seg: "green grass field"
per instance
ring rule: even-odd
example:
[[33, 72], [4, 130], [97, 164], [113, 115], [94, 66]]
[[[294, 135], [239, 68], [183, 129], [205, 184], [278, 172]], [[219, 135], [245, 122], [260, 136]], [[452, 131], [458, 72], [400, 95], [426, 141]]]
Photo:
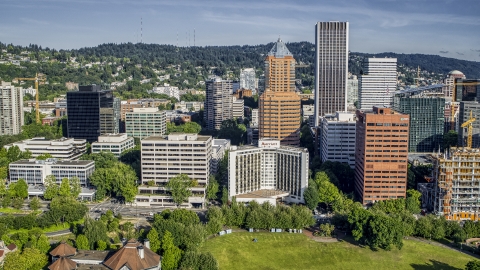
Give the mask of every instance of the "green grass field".
[[[260, 269], [264, 270], [271, 269], [371, 269], [464, 269], [467, 262], [475, 258], [453, 250], [411, 240], [404, 240], [404, 247], [400, 250], [395, 249], [391, 251], [372, 251], [368, 248], [363, 248], [346, 242], [328, 243], [315, 242], [302, 234], [272, 233], [249, 233], [245, 232], [226, 235], [207, 240], [201, 250], [211, 252], [218, 261], [221, 269], [229, 270], [242, 269]], [[259, 242], [253, 242], [252, 238], [257, 238]]]

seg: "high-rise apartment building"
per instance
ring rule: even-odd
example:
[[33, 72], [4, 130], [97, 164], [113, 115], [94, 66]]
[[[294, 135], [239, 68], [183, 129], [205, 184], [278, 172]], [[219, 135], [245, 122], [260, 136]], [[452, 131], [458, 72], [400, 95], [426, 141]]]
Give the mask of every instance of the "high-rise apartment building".
[[480, 103], [473, 101], [461, 101], [460, 104], [458, 122], [459, 126], [458, 133], [458, 146], [462, 146], [467, 147], [468, 128], [462, 128], [461, 125], [470, 119], [470, 113], [476, 120], [472, 124], [473, 131], [472, 135], [472, 148], [480, 148]]
[[392, 102], [392, 98], [397, 86], [397, 58], [368, 58], [364, 60], [363, 67], [363, 75], [360, 76], [359, 83], [359, 94], [358, 107], [362, 110], [370, 110], [375, 106], [390, 106]]
[[236, 97], [232, 97], [232, 118], [237, 119], [243, 119], [244, 117], [244, 100], [242, 99], [237, 99]]
[[100, 86], [94, 85], [88, 86], [80, 86], [78, 91], [71, 91], [67, 92], [67, 111], [68, 117], [67, 121], [68, 131], [68, 137], [79, 139], [85, 139], [89, 142], [95, 142], [100, 134], [111, 133], [118, 133], [119, 129], [120, 109], [120, 100], [115, 101], [111, 90], [102, 90]]
[[288, 146], [281, 146], [279, 140], [261, 139], [258, 143], [258, 147], [252, 146], [232, 147], [229, 152], [228, 175], [228, 191], [229, 197], [235, 196], [237, 200], [245, 202], [253, 200], [258, 200], [262, 202], [266, 200], [275, 203], [275, 199], [280, 197], [289, 202], [300, 203], [304, 203], [303, 193], [308, 185], [308, 173], [309, 155], [307, 149]]
[[314, 96], [315, 111], [314, 120], [315, 126], [319, 126], [320, 122], [320, 117], [326, 114], [333, 114], [338, 111], [347, 111], [347, 89], [349, 48], [348, 50], [349, 22], [317, 22], [315, 29], [315, 48], [316, 52], [315, 59], [315, 98]]
[[159, 111], [158, 108], [134, 108], [132, 112], [126, 113], [125, 122], [126, 132], [128, 136], [132, 137], [136, 137], [142, 139], [146, 138], [150, 136], [161, 136], [165, 134], [166, 130], [166, 111]]
[[23, 92], [21, 87], [15, 87], [9, 82], [4, 82], [2, 81], [0, 85], [0, 127], [0, 135], [14, 135], [19, 134], [24, 123], [23, 100]]
[[[204, 206], [205, 200], [205, 194], [208, 183], [211, 170], [212, 146], [212, 137], [193, 134], [174, 133], [166, 136], [151, 136], [141, 141], [141, 178], [142, 184], [139, 188], [139, 194], [136, 198], [136, 203], [140, 206], [174, 206], [175, 204], [165, 186], [170, 179], [180, 174], [186, 174], [191, 179], [195, 179], [197, 183], [196, 187], [191, 187], [192, 195], [184, 205], [190, 207], [200, 207]], [[156, 184], [151, 187], [151, 180]]]
[[231, 80], [222, 80], [217, 78], [206, 82], [206, 98], [204, 108], [204, 119], [208, 130], [219, 130], [223, 121], [232, 118], [232, 104], [233, 98], [232, 93], [232, 89], [233, 85]]
[[319, 149], [322, 162], [328, 161], [346, 163], [353, 169], [355, 168], [355, 153], [356, 127], [355, 114], [346, 112], [338, 112], [334, 115], [327, 115], [321, 118]]
[[295, 91], [295, 60], [293, 56], [281, 39], [278, 40], [268, 54], [265, 60], [265, 72], [266, 76], [265, 83], [265, 90], [260, 97], [259, 102], [259, 138], [268, 138], [280, 140], [282, 145], [291, 145], [298, 146], [300, 142], [301, 106], [300, 98]]
[[247, 89], [252, 90], [255, 94], [258, 87], [258, 83], [256, 77], [255, 69], [253, 68], [245, 68], [247, 69], [242, 69], [240, 72], [240, 80], [239, 85], [240, 89]]
[[459, 78], [455, 79], [455, 84], [456, 100], [454, 100], [458, 102], [463, 101], [475, 101], [480, 102], [480, 79], [457, 79]]
[[357, 110], [356, 129], [357, 134], [356, 139], [355, 162], [355, 189], [359, 199], [363, 205], [368, 205], [383, 200], [402, 198], [406, 198], [407, 175], [408, 163], [409, 115], [399, 113], [389, 108], [383, 107], [374, 107], [372, 111], [365, 111]]
[[409, 152], [429, 153], [439, 149], [442, 145], [445, 122], [444, 114], [445, 104], [445, 100], [443, 97], [443, 85], [429, 86], [404, 90], [395, 94], [393, 101], [393, 108], [398, 112], [410, 115], [409, 142]]

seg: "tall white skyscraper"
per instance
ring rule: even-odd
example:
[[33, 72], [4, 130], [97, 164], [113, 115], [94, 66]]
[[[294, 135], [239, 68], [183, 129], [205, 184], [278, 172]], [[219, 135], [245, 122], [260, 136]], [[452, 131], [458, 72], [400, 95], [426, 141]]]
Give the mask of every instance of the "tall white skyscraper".
[[15, 87], [9, 82], [4, 82], [2, 81], [0, 85], [0, 135], [13, 135], [21, 133], [21, 128], [24, 123], [23, 100], [23, 92], [21, 87]]
[[338, 111], [347, 111], [347, 99], [348, 59], [349, 52], [348, 48], [349, 22], [318, 22], [315, 28], [316, 64], [315, 77], [315, 107], [314, 122], [317, 127], [320, 123], [320, 117], [326, 114], [332, 114]]
[[372, 110], [373, 106], [390, 106], [392, 101], [393, 95], [396, 90], [397, 82], [397, 58], [368, 58], [364, 60], [363, 75], [360, 76], [359, 83], [359, 109], [364, 110]]
[[240, 73], [240, 88], [253, 90], [252, 91], [252, 93], [256, 94], [256, 88], [258, 88], [258, 84], [256, 80], [256, 78], [255, 69], [251, 68], [245, 68], [247, 69], [242, 69]]

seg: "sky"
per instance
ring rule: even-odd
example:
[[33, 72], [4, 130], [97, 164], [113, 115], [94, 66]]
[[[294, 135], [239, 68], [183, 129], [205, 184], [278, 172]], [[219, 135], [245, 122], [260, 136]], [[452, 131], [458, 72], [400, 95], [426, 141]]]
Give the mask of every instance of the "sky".
[[0, 0], [0, 42], [21, 45], [35, 44], [56, 49], [72, 49], [95, 46], [104, 43], [140, 42], [183, 46], [232, 45], [249, 45], [264, 44], [276, 41], [280, 36], [284, 42], [314, 41], [315, 35], [314, 29], [317, 21], [348, 21], [350, 25], [349, 48], [354, 52], [378, 53], [383, 52], [435, 54], [442, 56], [475, 61], [480, 61], [480, 0], [299, 0], [295, 1], [279, 0], [219, 0], [215, 1], [203, 0]]

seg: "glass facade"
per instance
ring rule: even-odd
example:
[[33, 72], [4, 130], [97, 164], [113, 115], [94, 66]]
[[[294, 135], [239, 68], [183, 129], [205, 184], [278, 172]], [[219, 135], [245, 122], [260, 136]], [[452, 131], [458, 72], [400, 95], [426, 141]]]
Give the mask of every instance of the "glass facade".
[[444, 117], [445, 99], [436, 97], [408, 97], [403, 94], [397, 94], [394, 98], [394, 109], [399, 112], [410, 115], [409, 148], [409, 152], [432, 152], [439, 149], [442, 143], [444, 126], [445, 121]]
[[[79, 91], [73, 91], [67, 92], [68, 138], [85, 139], [89, 142], [93, 142], [97, 140], [98, 136], [102, 134], [102, 126], [104, 131], [107, 131], [107, 126], [113, 130], [106, 133], [113, 133], [115, 125], [114, 123], [106, 123], [115, 121], [114, 98], [112, 92], [109, 90], [101, 90], [100, 86], [92, 85], [90, 86], [80, 86]], [[120, 112], [120, 108], [118, 108], [118, 120]], [[118, 133], [118, 123], [116, 123], [117, 131]], [[111, 117], [106, 116], [107, 112]], [[102, 118], [102, 112], [104, 113]]]

